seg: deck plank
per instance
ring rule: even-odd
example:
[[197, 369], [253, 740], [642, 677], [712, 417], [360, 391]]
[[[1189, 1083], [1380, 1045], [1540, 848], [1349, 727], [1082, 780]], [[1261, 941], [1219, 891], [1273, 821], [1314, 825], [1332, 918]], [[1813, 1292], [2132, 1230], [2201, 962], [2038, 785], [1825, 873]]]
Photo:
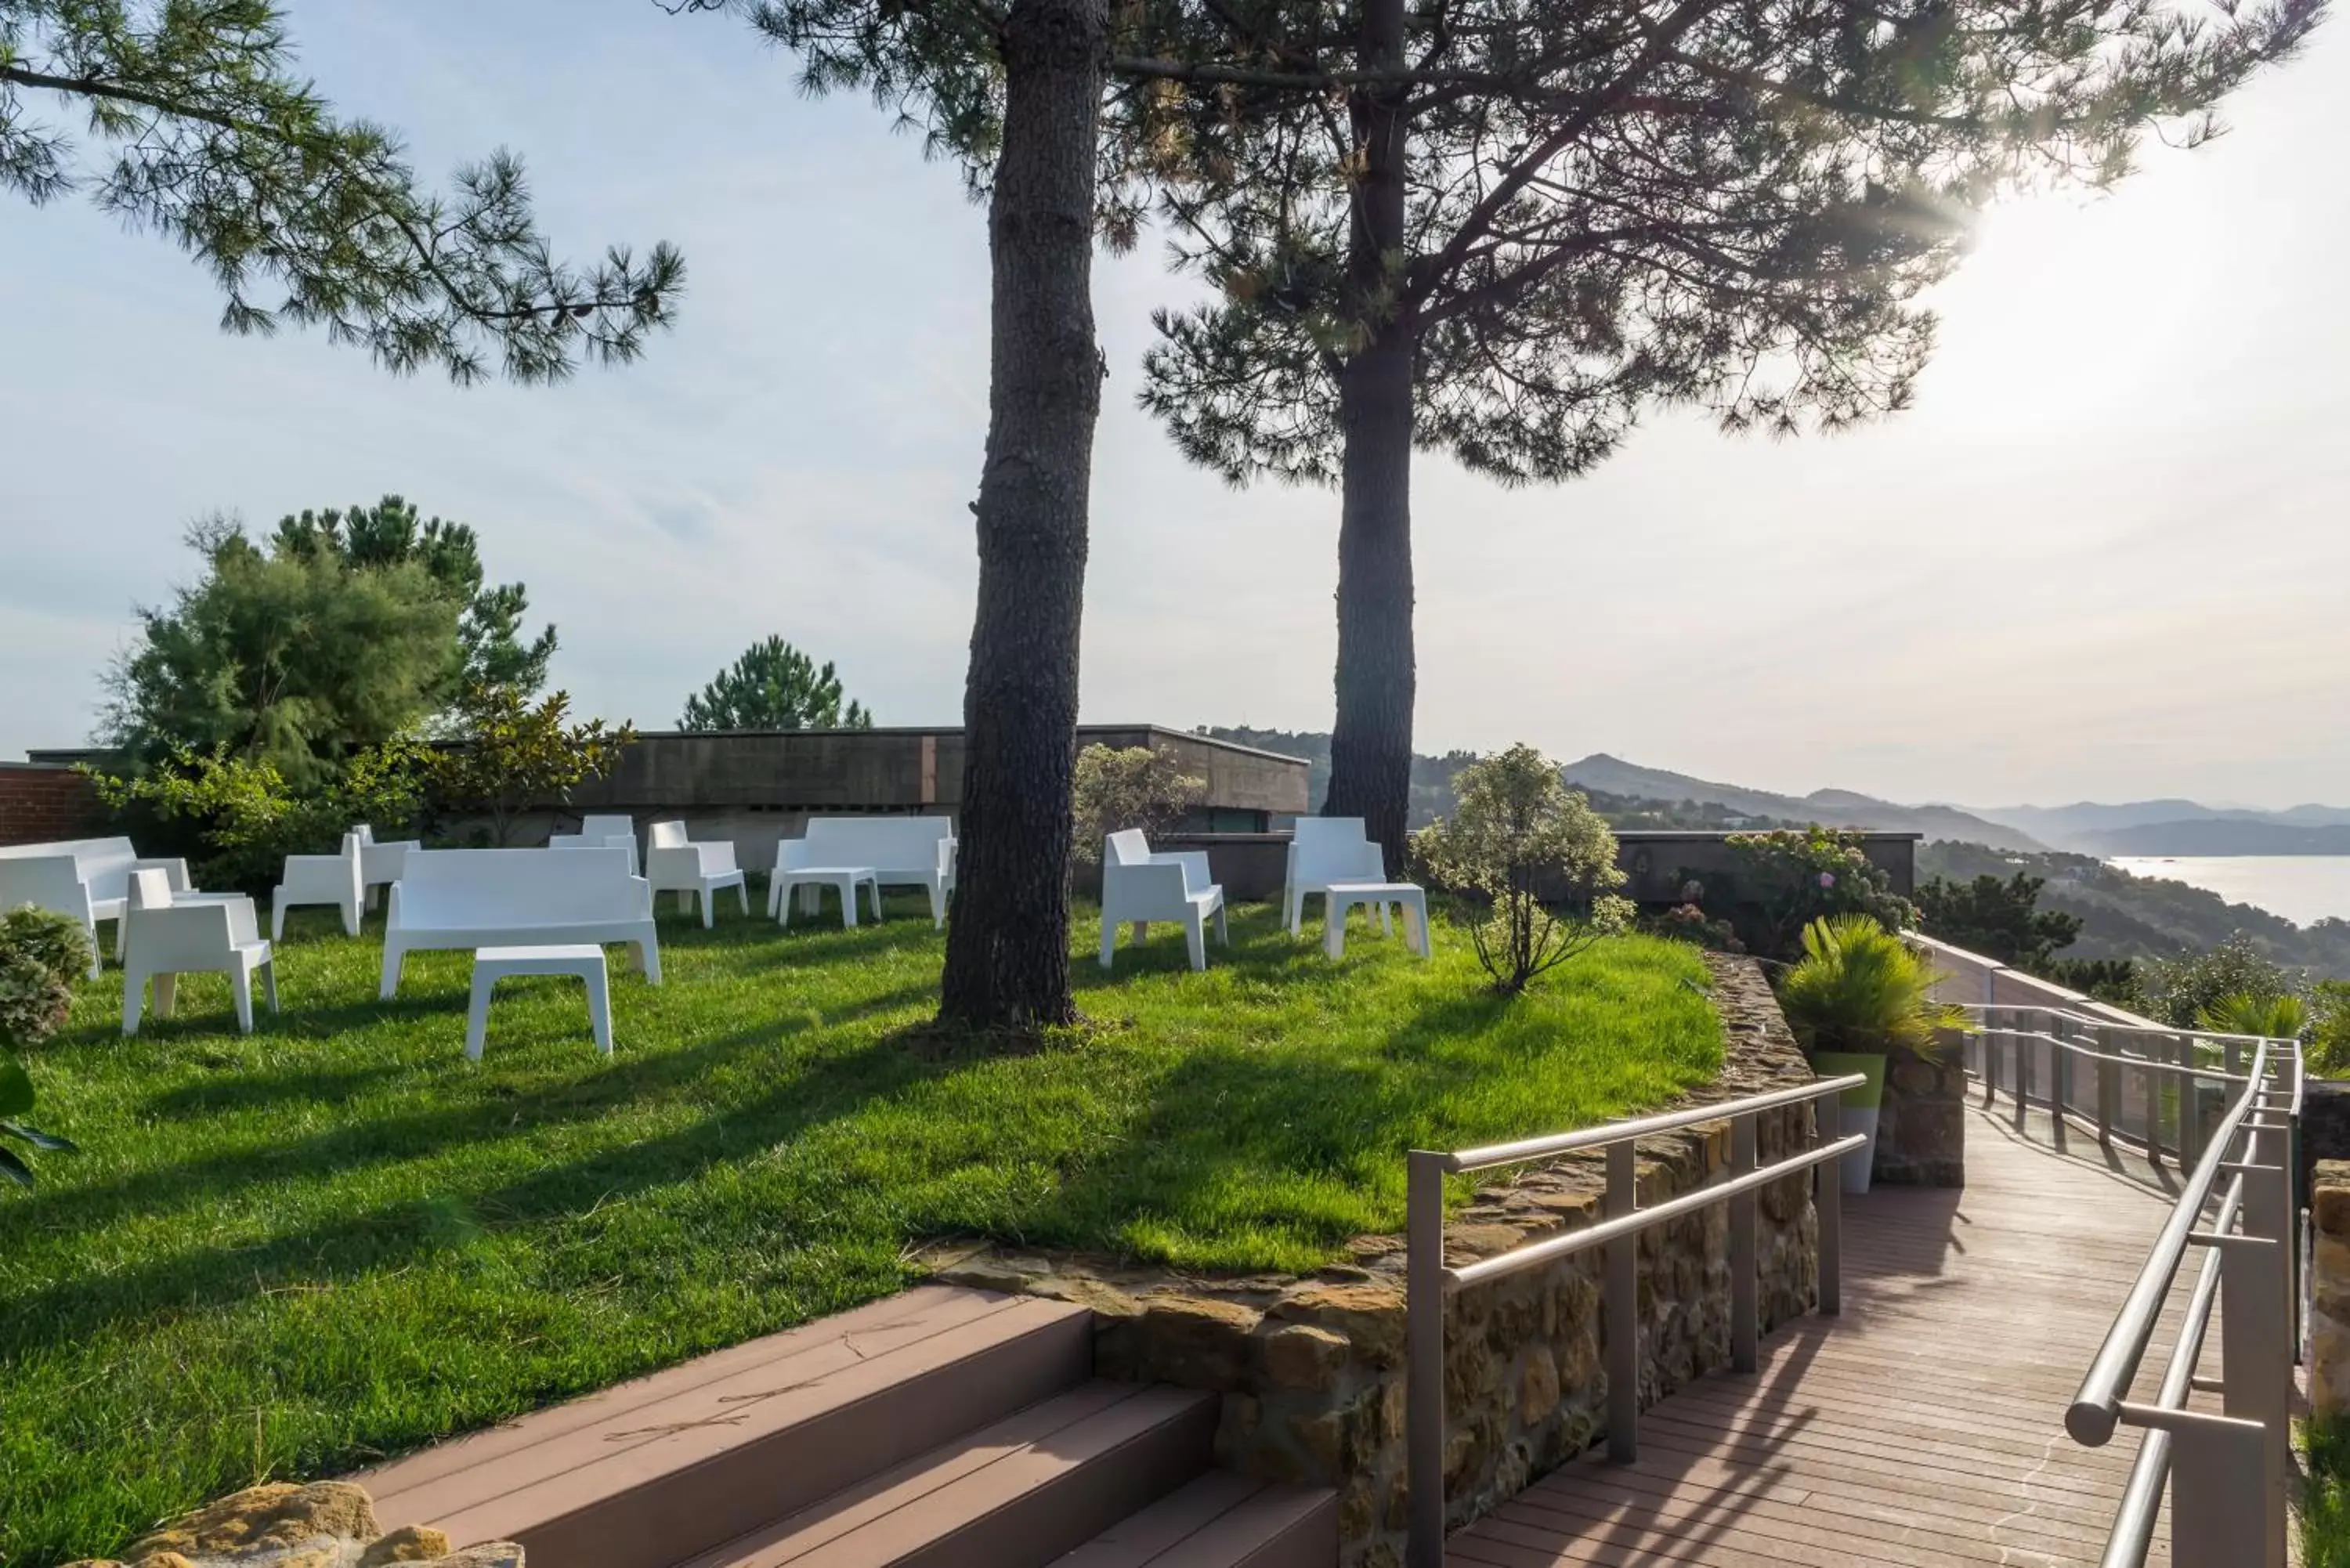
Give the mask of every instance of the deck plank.
[[[1709, 1376], [1642, 1415], [1638, 1461], [1623, 1467], [1592, 1455], [1564, 1468], [1452, 1537], [1450, 1559], [1482, 1568], [1614, 1568], [1653, 1563], [1704, 1568], [1930, 1568], [1983, 1563], [2029, 1568], [2091, 1568], [2098, 1560], [2138, 1441], [2127, 1427], [2105, 1449], [2083, 1449], [2062, 1428], [2064, 1407], [2169, 1210], [2176, 1184], [2078, 1136], [2062, 1157], [2046, 1147], [2046, 1123], [2019, 1135], [2010, 1114], [1969, 1111], [1965, 1191], [1884, 1190], [1846, 1200], [1845, 1311], [1837, 1319], [1801, 1318], [1767, 1339], [1757, 1375]], [[2168, 1357], [2190, 1281], [2183, 1270], [2138, 1379], [2149, 1386]], [[2168, 1562], [2167, 1541], [2158, 1536], [2152, 1560]]]

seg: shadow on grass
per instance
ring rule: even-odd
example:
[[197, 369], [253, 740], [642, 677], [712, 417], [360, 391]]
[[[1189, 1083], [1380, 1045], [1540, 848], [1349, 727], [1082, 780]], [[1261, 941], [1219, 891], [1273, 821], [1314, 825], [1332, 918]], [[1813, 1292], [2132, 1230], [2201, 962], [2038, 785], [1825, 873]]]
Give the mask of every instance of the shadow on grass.
[[[581, 1212], [646, 1189], [692, 1181], [711, 1168], [772, 1147], [955, 1068], [928, 1064], [893, 1030], [852, 1051], [806, 1059], [799, 1070], [749, 1103], [732, 1105], [669, 1134], [600, 1150], [494, 1185], [411, 1198], [250, 1244], [204, 1247], [148, 1264], [26, 1292], [0, 1305], [0, 1346], [21, 1355], [106, 1329], [232, 1304], [254, 1294], [397, 1269], [462, 1248], [484, 1229], [525, 1225]], [[126, 1209], [149, 1207], [169, 1197], [199, 1203], [212, 1189], [338, 1169], [373, 1158], [414, 1157], [452, 1144], [485, 1142], [531, 1127], [591, 1118], [643, 1090], [646, 1073], [674, 1077], [681, 1069], [775, 1044], [807, 1025], [785, 1020], [643, 1062], [633, 1074], [626, 1063], [579, 1082], [559, 1106], [543, 1099], [522, 1123], [514, 1100], [496, 1100], [340, 1128], [278, 1147], [256, 1149], [152, 1171], [112, 1187], [46, 1195], [17, 1211], [44, 1229], [88, 1226]]]
[[[474, 1067], [460, 1055], [462, 1033], [452, 1033], [447, 1064], [393, 1063], [347, 1068], [302, 1068], [245, 1076], [241, 1059], [231, 1059], [224, 1071], [238, 1075], [182, 1086], [150, 1098], [144, 1109], [166, 1117], [265, 1110], [304, 1097], [331, 1098], [411, 1075], [420, 1089], [444, 1092], [451, 1077], [469, 1075], [475, 1098], [406, 1115], [376, 1116], [291, 1141], [243, 1147], [139, 1171], [115, 1182], [44, 1189], [17, 1208], [25, 1224], [53, 1230], [88, 1230], [135, 1213], [147, 1217], [188, 1209], [245, 1186], [348, 1173], [365, 1167], [429, 1158], [457, 1144], [482, 1147], [532, 1135], [546, 1127], [587, 1121], [701, 1084], [715, 1070], [819, 1028], [894, 1012], [931, 992], [930, 986], [909, 983], [820, 1019], [809, 1013], [787, 1015], [676, 1049], [632, 1055], [624, 1051], [576, 1076], [516, 1084], [493, 1063]], [[791, 1084], [830, 1074], [851, 1056], [806, 1058]], [[393, 1006], [420, 1015], [435, 1010], [430, 999], [357, 1009], [380, 1023], [380, 1009]], [[0, 1212], [0, 1238], [9, 1231], [8, 1215]]]

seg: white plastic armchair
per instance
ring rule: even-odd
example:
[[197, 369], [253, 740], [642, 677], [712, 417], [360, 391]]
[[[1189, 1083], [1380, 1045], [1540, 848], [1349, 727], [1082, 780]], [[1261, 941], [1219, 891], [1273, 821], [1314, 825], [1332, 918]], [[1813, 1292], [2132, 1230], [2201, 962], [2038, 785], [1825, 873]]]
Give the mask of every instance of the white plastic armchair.
[[370, 824], [359, 824], [351, 830], [359, 837], [360, 844], [364, 909], [374, 909], [379, 900], [379, 889], [397, 882], [400, 877], [408, 852], [421, 849], [421, 840], [379, 841]]
[[655, 895], [667, 890], [677, 893], [681, 910], [690, 908], [698, 894], [703, 924], [708, 929], [714, 924], [714, 895], [719, 889], [732, 886], [737, 892], [743, 915], [750, 914], [745, 875], [737, 866], [733, 843], [730, 841], [690, 841], [683, 823], [670, 820], [650, 825], [645, 873]]
[[639, 875], [638, 845], [633, 817], [624, 814], [589, 814], [583, 816], [580, 829], [577, 834], [550, 836], [546, 846], [551, 848], [625, 847], [628, 853], [629, 875]]
[[1296, 820], [1286, 859], [1284, 901], [1284, 927], [1294, 935], [1302, 930], [1305, 898], [1315, 895], [1326, 896], [1331, 883], [1387, 880], [1382, 846], [1367, 839], [1365, 820], [1359, 817], [1301, 817]]
[[365, 890], [361, 841], [355, 831], [344, 834], [338, 852], [331, 855], [297, 855], [286, 857], [279, 883], [272, 894], [272, 940], [282, 940], [286, 909], [298, 906], [330, 905], [338, 910], [347, 935], [359, 935]]
[[1133, 923], [1136, 942], [1144, 940], [1149, 921], [1176, 920], [1184, 926], [1191, 966], [1195, 971], [1206, 969], [1205, 922], [1212, 915], [1219, 946], [1228, 942], [1223, 891], [1211, 877], [1208, 857], [1202, 851], [1153, 853], [1142, 830], [1129, 829], [1107, 836], [1104, 855], [1100, 964], [1111, 968], [1119, 925]]
[[250, 898], [233, 896], [175, 899], [167, 873], [151, 868], [133, 872], [124, 919], [126, 929], [122, 1033], [136, 1034], [147, 987], [152, 981], [155, 1015], [169, 1018], [174, 1006], [176, 976], [186, 972], [221, 972], [229, 976], [240, 1030], [250, 1033], [254, 1025], [252, 981], [256, 971], [262, 976], [267, 1005], [274, 1013], [278, 1008], [271, 943], [258, 937], [256, 911]]

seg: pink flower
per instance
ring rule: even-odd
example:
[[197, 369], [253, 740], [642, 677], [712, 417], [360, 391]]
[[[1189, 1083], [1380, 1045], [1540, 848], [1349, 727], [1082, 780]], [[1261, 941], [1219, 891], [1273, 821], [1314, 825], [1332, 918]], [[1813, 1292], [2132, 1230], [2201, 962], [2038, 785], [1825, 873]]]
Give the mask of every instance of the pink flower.
[[1825, 889], [1833, 888], [1835, 885], [1835, 877], [1832, 872], [1824, 871], [1819, 874], [1819, 886]]

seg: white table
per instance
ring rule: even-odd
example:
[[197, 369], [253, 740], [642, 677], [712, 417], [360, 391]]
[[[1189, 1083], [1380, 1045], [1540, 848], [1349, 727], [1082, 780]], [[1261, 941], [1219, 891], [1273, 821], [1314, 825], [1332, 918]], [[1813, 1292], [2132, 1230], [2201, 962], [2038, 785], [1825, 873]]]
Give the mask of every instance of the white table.
[[535, 975], [575, 975], [585, 981], [591, 1028], [599, 1054], [609, 1055], [613, 1050], [606, 960], [601, 947], [591, 944], [491, 947], [475, 950], [465, 1046], [466, 1058], [476, 1061], [482, 1058], [494, 987], [499, 979]]
[[860, 885], [868, 890], [875, 921], [882, 919], [881, 898], [877, 868], [867, 867], [806, 867], [776, 869], [775, 877], [779, 925], [788, 927], [794, 891], [801, 895], [803, 914], [816, 914], [821, 887], [833, 886], [839, 894], [845, 929], [858, 926], [857, 889]]
[[1407, 945], [1411, 951], [1425, 959], [1431, 954], [1424, 889], [1409, 883], [1374, 881], [1339, 881], [1327, 884], [1325, 941], [1326, 953], [1333, 959], [1344, 957], [1346, 919], [1351, 909], [1358, 905], [1377, 907], [1384, 921], [1388, 906], [1399, 906], [1403, 911]]

